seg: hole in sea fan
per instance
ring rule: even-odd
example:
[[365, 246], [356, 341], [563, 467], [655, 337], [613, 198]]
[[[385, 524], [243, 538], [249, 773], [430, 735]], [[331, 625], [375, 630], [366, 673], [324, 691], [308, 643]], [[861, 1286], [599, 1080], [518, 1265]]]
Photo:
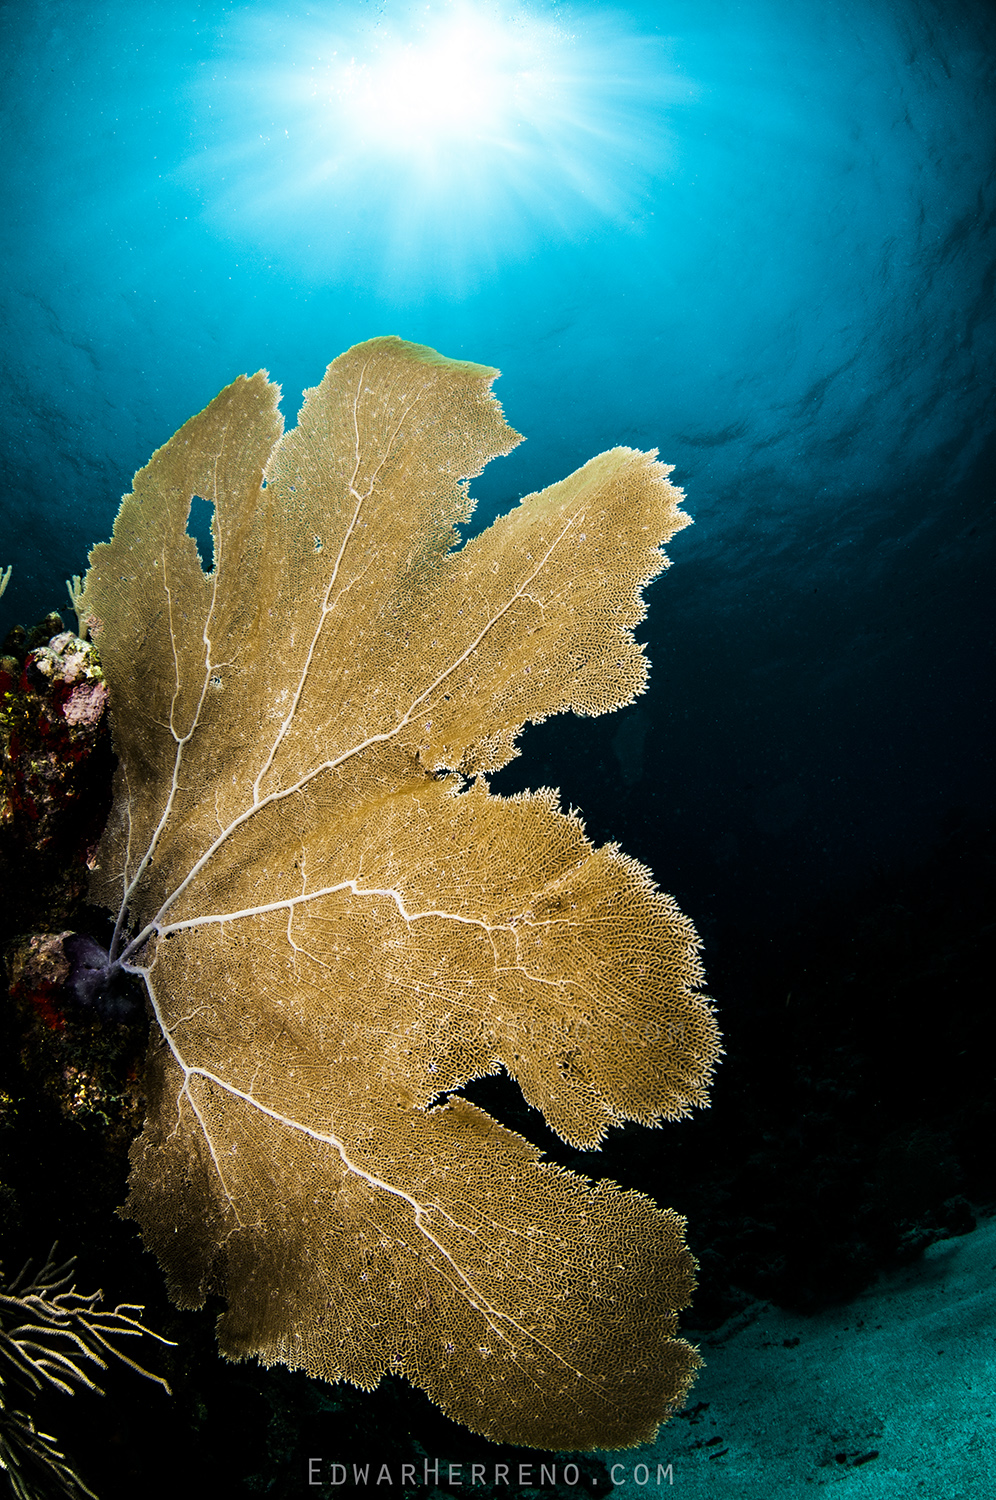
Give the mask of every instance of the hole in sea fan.
[[214, 504], [195, 494], [191, 499], [186, 526], [186, 532], [195, 542], [201, 567], [206, 575], [214, 570], [214, 546], [212, 526], [215, 508]]

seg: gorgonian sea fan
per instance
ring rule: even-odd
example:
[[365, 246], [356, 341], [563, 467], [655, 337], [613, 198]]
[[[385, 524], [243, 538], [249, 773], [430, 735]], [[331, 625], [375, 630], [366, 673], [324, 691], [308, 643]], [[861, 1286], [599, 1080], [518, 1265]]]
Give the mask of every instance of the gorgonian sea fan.
[[[148, 1118], [134, 1149], [128, 1205], [181, 1307], [222, 1292], [221, 1351], [371, 1388], [390, 1370], [421, 1386], [452, 1418], [494, 1439], [552, 1449], [626, 1446], [649, 1439], [685, 1393], [699, 1358], [675, 1329], [694, 1282], [681, 1219], [642, 1195], [564, 1171], [453, 1091], [503, 1067], [565, 1142], [591, 1150], [615, 1122], [676, 1119], [702, 1103], [720, 1046], [691, 924], [639, 864], [612, 847], [594, 848], [551, 791], [495, 797], [485, 778], [512, 758], [521, 725], [567, 710], [594, 716], [629, 702], [645, 688], [647, 662], [631, 631], [645, 613], [641, 588], [667, 565], [660, 546], [688, 520], [654, 455], [616, 448], [518, 506], [462, 546], [454, 528], [470, 514], [467, 479], [518, 441], [489, 390], [496, 372], [387, 337], [348, 350], [307, 395], [297, 428], [282, 436], [276, 389], [262, 373], [235, 381], [156, 453], [121, 506], [111, 542], [95, 547], [79, 608], [101, 650], [119, 762], [114, 809], [99, 851], [92, 894], [120, 912], [109, 965], [142, 975], [156, 1020], [147, 1072]], [[214, 570], [205, 574], [186, 526], [193, 496], [213, 504]]]

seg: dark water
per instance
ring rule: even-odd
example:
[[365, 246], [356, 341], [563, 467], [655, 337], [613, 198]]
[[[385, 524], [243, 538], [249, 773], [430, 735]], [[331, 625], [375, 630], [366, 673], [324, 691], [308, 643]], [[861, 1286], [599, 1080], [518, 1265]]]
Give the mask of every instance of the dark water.
[[[616, 442], [661, 448], [697, 522], [672, 545], [673, 572], [652, 590], [653, 693], [633, 710], [591, 727], [551, 726], [543, 745], [580, 736], [590, 772], [611, 797], [565, 786], [601, 835], [612, 829], [701, 915], [714, 890], [767, 911], [855, 877], [933, 838], [946, 815], [991, 805], [980, 745], [991, 703], [978, 624], [992, 539], [993, 170], [992, 17], [986, 5], [851, 2], [804, 8], [787, 2], [749, 5], [634, 7], [601, 22], [584, 7], [563, 14], [578, 38], [569, 56], [594, 126], [616, 139], [576, 147], [579, 161], [595, 157], [585, 196], [564, 190], [556, 161], [536, 149], [522, 181], [488, 157], [503, 216], [489, 215], [486, 190], [456, 206], [437, 188], [407, 238], [399, 204], [408, 167], [311, 180], [334, 147], [287, 82], [333, 25], [372, 14], [362, 6], [293, 17], [266, 7], [33, 4], [5, 8], [3, 557], [16, 566], [3, 617], [33, 619], [60, 601], [63, 577], [83, 569], [87, 547], [108, 533], [119, 497], [150, 452], [236, 373], [264, 366], [284, 385], [287, 420], [330, 358], [354, 341], [386, 330], [503, 368], [498, 394], [528, 442], [475, 484], [488, 513]], [[286, 121], [301, 141], [274, 162], [260, 143]], [[590, 49], [597, 43], [621, 77], [600, 80]], [[575, 757], [551, 767], [567, 781]]]
[[[994, 14], [982, 0], [769, 0], [533, 9], [567, 36], [549, 114], [526, 117], [513, 143], [443, 160], [439, 171], [367, 150], [304, 87], [337, 43], [344, 53], [409, 20], [397, 5], [279, 6], [21, 0], [3, 7], [3, 357], [1, 562], [14, 565], [1, 628], [62, 605], [64, 577], [83, 571], [88, 546], [109, 534], [119, 497], [150, 453], [236, 374], [265, 366], [283, 385], [285, 418], [341, 348], [387, 331], [502, 368], [498, 391], [510, 421], [530, 440], [474, 483], [483, 518], [617, 442], [661, 449], [696, 521], [671, 544], [672, 570], [648, 592], [652, 691], [631, 709], [599, 721], [557, 720], [526, 733], [524, 754], [498, 785], [557, 783], [598, 840], [611, 837], [648, 863], [698, 923], [736, 1031], [745, 1006], [807, 942], [831, 962], [834, 900], [854, 918], [867, 892], [925, 891], [936, 876], [945, 932], [957, 935], [977, 856], [963, 854], [992, 813], [992, 578], [996, 443], [994, 416]], [[926, 1108], [927, 1082], [896, 1111], [908, 1122]], [[820, 1014], [832, 1038], [837, 1015], [827, 993]], [[754, 961], [776, 933], [782, 958]]]

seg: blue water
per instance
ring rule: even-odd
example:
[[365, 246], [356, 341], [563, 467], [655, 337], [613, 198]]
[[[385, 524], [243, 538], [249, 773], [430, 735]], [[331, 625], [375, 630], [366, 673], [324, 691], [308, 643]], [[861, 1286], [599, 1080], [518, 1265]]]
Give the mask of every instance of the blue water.
[[588, 813], [590, 830], [645, 858], [706, 930], [726, 912], [763, 921], [923, 849], [949, 822], [992, 809], [983, 746], [992, 703], [981, 620], [992, 558], [994, 17], [987, 4], [938, 0], [680, 1], [669, 5], [478, 7], [491, 25], [552, 27], [548, 106], [468, 155], [443, 147], [432, 164], [374, 151], [304, 86], [338, 57], [424, 30], [426, 12], [387, 3], [311, 7], [20, 0], [3, 8], [3, 482], [0, 560], [15, 565], [1, 628], [62, 604], [64, 577], [84, 569], [87, 547], [108, 534], [119, 497], [154, 448], [237, 374], [264, 366], [283, 384], [286, 419], [335, 353], [358, 340], [387, 331], [502, 368], [498, 394], [527, 443], [474, 484], [485, 516], [617, 442], [661, 449], [697, 523], [672, 543], [673, 571], [651, 590], [652, 692], [622, 716], [542, 725], [502, 785], [551, 780]]

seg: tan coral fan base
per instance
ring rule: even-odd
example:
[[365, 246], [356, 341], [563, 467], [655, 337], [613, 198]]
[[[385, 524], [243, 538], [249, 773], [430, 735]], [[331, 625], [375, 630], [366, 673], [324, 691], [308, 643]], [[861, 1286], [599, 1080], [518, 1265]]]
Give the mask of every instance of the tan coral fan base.
[[[631, 630], [645, 613], [640, 589], [666, 565], [659, 545], [688, 521], [654, 456], [616, 448], [520, 506], [461, 548], [453, 527], [470, 513], [466, 479], [517, 442], [489, 388], [496, 372], [385, 337], [349, 350], [306, 397], [298, 428], [281, 438], [276, 389], [263, 374], [237, 380], [156, 454], [122, 504], [111, 543], [95, 547], [80, 608], [96, 635], [112, 696], [118, 769], [115, 809], [101, 848], [93, 894], [124, 912], [145, 943], [130, 956], [144, 977], [159, 1026], [149, 1059], [149, 1120], [134, 1150], [128, 1213], [138, 1220], [180, 1306], [198, 1306], [212, 1289], [229, 1299], [218, 1329], [222, 1350], [372, 1387], [390, 1369], [418, 1384], [454, 1419], [494, 1439], [552, 1449], [623, 1446], [648, 1439], [684, 1393], [699, 1359], [674, 1331], [694, 1281], [681, 1219], [641, 1195], [570, 1175], [459, 1097], [430, 1108], [438, 1096], [503, 1065], [564, 1140], [590, 1149], [616, 1121], [675, 1119], [702, 1103], [719, 1048], [691, 925], [638, 864], [611, 848], [595, 850], [549, 792], [497, 799], [481, 777], [509, 760], [519, 728], [556, 712], [605, 713], [644, 691], [647, 664]], [[205, 577], [185, 527], [193, 494], [214, 503], [215, 570]]]

